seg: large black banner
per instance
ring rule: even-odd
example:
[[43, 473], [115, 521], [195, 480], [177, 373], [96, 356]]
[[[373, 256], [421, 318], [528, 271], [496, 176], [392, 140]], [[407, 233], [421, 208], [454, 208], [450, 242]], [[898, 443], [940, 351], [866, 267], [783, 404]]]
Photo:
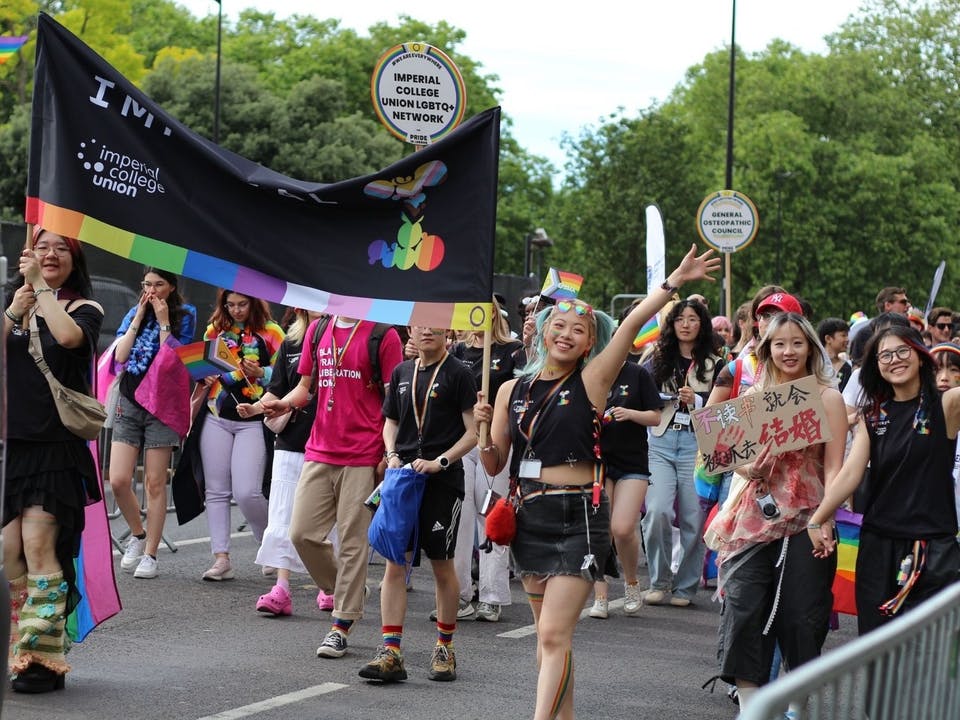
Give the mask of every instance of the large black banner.
[[71, 33], [43, 13], [39, 19], [26, 220], [134, 260], [275, 302], [393, 323], [468, 328], [487, 324], [492, 287], [500, 110], [496, 107], [472, 118], [443, 139], [372, 175], [330, 184], [311, 183], [284, 176], [218, 146], [179, 123]]

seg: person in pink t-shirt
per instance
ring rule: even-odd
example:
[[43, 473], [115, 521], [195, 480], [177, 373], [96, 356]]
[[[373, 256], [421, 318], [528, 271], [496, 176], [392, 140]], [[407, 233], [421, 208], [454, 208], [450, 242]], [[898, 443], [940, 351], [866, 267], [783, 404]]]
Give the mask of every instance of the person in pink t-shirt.
[[[369, 547], [366, 533], [372, 516], [363, 502], [373, 491], [383, 458], [383, 384], [374, 382], [374, 369], [368, 342], [376, 324], [337, 316], [331, 319], [319, 337], [316, 353], [304, 350], [299, 364], [300, 383], [281, 399], [263, 402], [267, 417], [307, 404], [314, 383], [318, 408], [305, 451], [304, 465], [296, 491], [290, 525], [290, 537], [302, 561], [322, 593], [334, 595], [333, 624], [317, 650], [318, 657], [339, 658], [346, 653], [348, 634], [354, 622], [362, 617]], [[389, 378], [394, 367], [402, 361], [402, 345], [397, 331], [390, 327], [383, 336], [378, 349], [380, 378]], [[336, 528], [340, 551], [336, 553], [328, 535]], [[315, 325], [311, 325], [305, 337], [314, 338]]]

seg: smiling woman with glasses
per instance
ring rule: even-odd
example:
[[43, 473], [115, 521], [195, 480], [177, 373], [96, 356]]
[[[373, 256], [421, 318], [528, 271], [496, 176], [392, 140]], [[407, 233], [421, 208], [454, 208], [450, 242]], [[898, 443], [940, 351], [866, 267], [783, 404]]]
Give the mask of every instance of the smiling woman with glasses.
[[826, 556], [836, 548], [832, 524], [833, 513], [859, 485], [869, 462], [870, 472], [858, 553], [855, 583], [859, 633], [864, 634], [886, 623], [903, 611], [914, 607], [960, 578], [960, 547], [956, 540], [958, 526], [953, 475], [956, 441], [960, 423], [960, 386], [939, 393], [936, 377], [937, 365], [916, 329], [895, 325], [877, 332], [867, 343], [860, 375], [862, 389], [861, 416], [850, 453], [808, 526], [817, 555]]

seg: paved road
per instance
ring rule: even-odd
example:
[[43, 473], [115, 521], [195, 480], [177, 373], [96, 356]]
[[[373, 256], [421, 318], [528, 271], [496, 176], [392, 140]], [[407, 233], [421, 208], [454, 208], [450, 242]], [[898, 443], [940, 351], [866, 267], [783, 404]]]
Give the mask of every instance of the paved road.
[[[93, 633], [67, 656], [73, 666], [65, 691], [43, 696], [7, 695], [2, 718], [14, 720], [133, 718], [139, 720], [255, 718], [259, 720], [420, 718], [499, 719], [526, 718], [532, 714], [535, 679], [535, 640], [521, 584], [512, 583], [514, 605], [505, 608], [501, 623], [460, 622], [457, 632], [458, 681], [438, 684], [427, 680], [430, 652], [435, 640], [435, 626], [426, 619], [434, 604], [428, 568], [415, 569], [403, 642], [409, 681], [387, 687], [361, 680], [356, 670], [371, 657], [380, 641], [377, 584], [384, 567], [370, 565], [367, 617], [354, 628], [347, 656], [337, 660], [317, 659], [314, 651], [330, 625], [329, 615], [316, 609], [316, 590], [307, 577], [295, 576], [293, 584], [294, 615], [287, 618], [264, 617], [254, 611], [255, 599], [272, 585], [253, 563], [257, 547], [249, 533], [237, 533], [232, 551], [237, 580], [219, 583], [202, 582], [199, 577], [211, 561], [203, 518], [179, 528], [170, 514], [167, 533], [179, 543], [178, 553], [161, 547], [160, 578], [140, 581], [119, 572], [119, 558], [115, 558], [124, 610]], [[728, 720], [737, 712], [720, 688], [712, 695], [699, 686], [714, 673], [717, 608], [704, 593], [692, 608], [645, 607], [638, 617], [624, 617], [618, 607], [607, 621], [582, 618], [575, 639], [577, 717], [585, 719]], [[847, 618], [827, 642], [831, 646], [850, 640], [855, 630]], [[613, 584], [612, 597], [619, 598], [622, 590]], [[119, 534], [123, 521], [112, 521]]]

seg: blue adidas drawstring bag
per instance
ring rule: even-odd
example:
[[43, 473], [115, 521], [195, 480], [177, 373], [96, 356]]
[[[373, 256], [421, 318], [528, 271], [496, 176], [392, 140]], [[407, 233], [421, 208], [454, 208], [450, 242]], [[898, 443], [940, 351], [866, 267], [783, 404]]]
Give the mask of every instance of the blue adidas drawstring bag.
[[418, 525], [419, 511], [424, 492], [427, 475], [416, 472], [409, 464], [399, 468], [387, 468], [380, 492], [380, 503], [372, 519], [368, 532], [368, 540], [373, 549], [383, 557], [395, 563], [402, 565], [406, 563], [406, 552], [412, 548], [416, 550], [418, 542]]

